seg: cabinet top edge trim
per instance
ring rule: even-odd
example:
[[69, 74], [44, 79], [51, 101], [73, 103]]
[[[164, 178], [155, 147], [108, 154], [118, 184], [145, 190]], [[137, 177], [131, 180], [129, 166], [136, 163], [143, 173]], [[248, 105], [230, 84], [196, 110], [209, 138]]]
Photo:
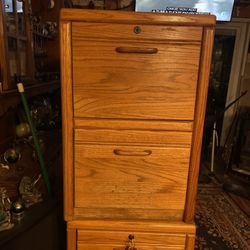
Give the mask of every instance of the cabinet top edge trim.
[[60, 16], [60, 21], [70, 21], [93, 22], [109, 23], [108, 22], [124, 23], [149, 24], [154, 23], [154, 25], [159, 24], [163, 25], [165, 24], [170, 25], [201, 26], [214, 26], [216, 23], [216, 18], [214, 15], [192, 14], [168, 14], [145, 12], [133, 12], [123, 11], [101, 10], [94, 10], [72, 9], [61, 9]]

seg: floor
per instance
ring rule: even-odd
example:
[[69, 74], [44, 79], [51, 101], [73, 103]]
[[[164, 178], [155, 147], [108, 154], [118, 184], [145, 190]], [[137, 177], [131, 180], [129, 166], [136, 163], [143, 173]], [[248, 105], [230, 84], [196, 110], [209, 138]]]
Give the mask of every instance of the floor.
[[231, 198], [224, 190], [223, 185], [215, 176], [211, 174], [207, 176], [207, 182], [199, 183], [196, 204], [195, 222], [197, 227], [196, 242], [195, 249], [200, 250], [241, 250], [250, 250], [249, 246], [249, 230], [250, 224], [249, 217]]
[[[202, 164], [201, 172], [202, 172], [200, 180], [202, 182], [209, 182], [209, 177], [211, 176], [215, 176], [218, 181], [222, 183], [224, 183], [225, 190], [239, 207], [243, 211], [249, 216], [250, 216], [250, 201], [249, 197], [250, 187], [250, 181], [244, 177], [243, 178], [240, 176], [236, 175], [228, 170], [222, 160], [217, 157], [215, 160], [214, 168], [214, 172], [212, 173], [211, 174], [210, 167], [210, 162], [206, 162]], [[226, 184], [232, 184], [233, 182], [234, 184], [232, 189], [232, 185], [230, 185], [228, 189]]]

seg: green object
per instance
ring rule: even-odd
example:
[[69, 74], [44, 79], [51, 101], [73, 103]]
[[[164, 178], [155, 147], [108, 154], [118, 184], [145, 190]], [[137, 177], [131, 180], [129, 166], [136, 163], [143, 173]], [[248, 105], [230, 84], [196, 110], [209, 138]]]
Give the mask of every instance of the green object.
[[22, 102], [27, 119], [29, 124], [32, 136], [34, 143], [36, 154], [40, 165], [41, 171], [45, 184], [47, 188], [48, 193], [51, 195], [51, 188], [47, 172], [41, 150], [39, 142], [37, 135], [37, 132], [32, 120], [29, 109], [26, 96], [24, 90], [23, 84], [18, 82], [17, 87], [21, 97]]

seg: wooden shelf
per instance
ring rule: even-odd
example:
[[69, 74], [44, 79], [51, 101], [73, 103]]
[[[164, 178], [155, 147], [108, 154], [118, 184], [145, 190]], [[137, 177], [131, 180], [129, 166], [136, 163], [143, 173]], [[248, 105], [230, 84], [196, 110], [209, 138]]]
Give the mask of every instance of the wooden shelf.
[[[13, 108], [17, 106], [21, 101], [18, 90], [16, 89], [12, 89], [14, 90], [4, 91], [0, 93], [0, 116], [7, 112], [9, 108]], [[60, 88], [60, 82], [58, 79], [57, 81], [53, 81], [44, 83], [36, 83], [32, 85], [26, 86], [25, 87], [25, 92], [27, 97], [30, 97], [45, 93], [49, 93], [55, 90]]]
[[29, 208], [25, 210], [25, 214], [23, 219], [21, 220], [19, 224], [17, 223], [12, 229], [0, 232], [0, 246], [1, 250], [3, 248], [16, 238], [22, 234], [36, 226], [42, 220], [48, 216], [52, 211], [56, 209], [56, 205], [57, 205], [56, 201], [52, 200], [46, 200], [44, 201], [36, 204]]

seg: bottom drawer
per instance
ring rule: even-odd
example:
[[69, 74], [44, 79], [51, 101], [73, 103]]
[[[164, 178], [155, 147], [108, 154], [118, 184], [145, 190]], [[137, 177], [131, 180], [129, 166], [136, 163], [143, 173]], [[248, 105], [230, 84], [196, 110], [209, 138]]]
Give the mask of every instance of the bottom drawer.
[[185, 250], [186, 234], [179, 234], [157, 233], [126, 232], [112, 231], [92, 231], [78, 230], [77, 237], [77, 249], [80, 250], [126, 250], [130, 249], [143, 250]]

